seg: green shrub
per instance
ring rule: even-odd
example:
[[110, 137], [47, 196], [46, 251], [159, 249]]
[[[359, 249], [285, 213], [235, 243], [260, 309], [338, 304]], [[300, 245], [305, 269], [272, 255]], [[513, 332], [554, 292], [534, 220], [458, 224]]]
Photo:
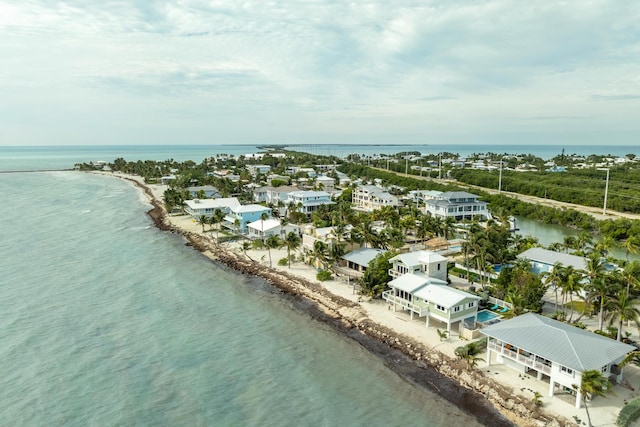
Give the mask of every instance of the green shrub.
[[330, 280], [332, 279], [332, 275], [330, 271], [326, 270], [322, 270], [318, 272], [316, 278], [320, 281], [325, 281]]
[[617, 418], [616, 423], [617, 426], [624, 427], [630, 426], [632, 423], [640, 417], [640, 399], [637, 399], [630, 402], [623, 407], [620, 411]]
[[278, 260], [278, 265], [281, 266], [286, 266], [288, 265], [288, 261], [287, 258], [282, 258]]

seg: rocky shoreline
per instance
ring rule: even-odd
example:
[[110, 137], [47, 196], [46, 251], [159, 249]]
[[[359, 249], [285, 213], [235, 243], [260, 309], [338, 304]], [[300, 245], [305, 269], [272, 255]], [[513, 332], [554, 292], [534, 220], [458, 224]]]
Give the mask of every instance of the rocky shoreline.
[[481, 423], [488, 426], [568, 426], [576, 423], [546, 415], [534, 402], [516, 394], [512, 389], [487, 378], [480, 370], [467, 370], [464, 362], [447, 356], [422, 344], [411, 338], [372, 321], [358, 304], [330, 292], [320, 285], [285, 272], [271, 269], [237, 254], [198, 234], [183, 230], [171, 224], [161, 201], [157, 200], [149, 188], [137, 180], [123, 177], [143, 190], [154, 208], [147, 212], [158, 229], [182, 235], [190, 245], [211, 259], [242, 274], [247, 274], [264, 279], [278, 289], [300, 308], [306, 310], [315, 319], [330, 325], [335, 329], [353, 339], [373, 353], [384, 359], [387, 366], [411, 383], [434, 392], [473, 416]]

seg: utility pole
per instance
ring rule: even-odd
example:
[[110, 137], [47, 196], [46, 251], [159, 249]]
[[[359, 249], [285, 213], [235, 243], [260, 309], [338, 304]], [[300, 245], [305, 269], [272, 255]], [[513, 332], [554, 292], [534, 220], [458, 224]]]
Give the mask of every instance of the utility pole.
[[503, 161], [501, 158], [500, 162], [499, 177], [498, 195], [499, 194], [501, 193], [501, 189], [502, 173]]
[[607, 200], [608, 194], [609, 178], [610, 170], [608, 167], [606, 170], [607, 173], [606, 178], [605, 192], [604, 196], [603, 215], [606, 215]]

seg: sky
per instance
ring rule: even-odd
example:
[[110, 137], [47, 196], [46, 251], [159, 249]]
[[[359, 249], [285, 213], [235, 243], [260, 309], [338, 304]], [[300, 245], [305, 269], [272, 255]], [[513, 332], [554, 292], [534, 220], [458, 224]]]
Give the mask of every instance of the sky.
[[135, 144], [498, 144], [639, 145], [640, 137], [640, 1], [406, 0], [363, 1], [311, 0], [287, 1], [251, 0], [98, 0], [0, 0], [0, 145]]

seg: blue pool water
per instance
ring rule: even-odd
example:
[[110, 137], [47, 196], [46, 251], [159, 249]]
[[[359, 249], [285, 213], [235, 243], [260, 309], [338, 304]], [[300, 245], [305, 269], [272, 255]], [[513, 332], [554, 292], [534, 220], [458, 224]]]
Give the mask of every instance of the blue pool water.
[[482, 310], [477, 313], [477, 321], [481, 323], [484, 323], [495, 319], [499, 317], [498, 315], [488, 310]]

